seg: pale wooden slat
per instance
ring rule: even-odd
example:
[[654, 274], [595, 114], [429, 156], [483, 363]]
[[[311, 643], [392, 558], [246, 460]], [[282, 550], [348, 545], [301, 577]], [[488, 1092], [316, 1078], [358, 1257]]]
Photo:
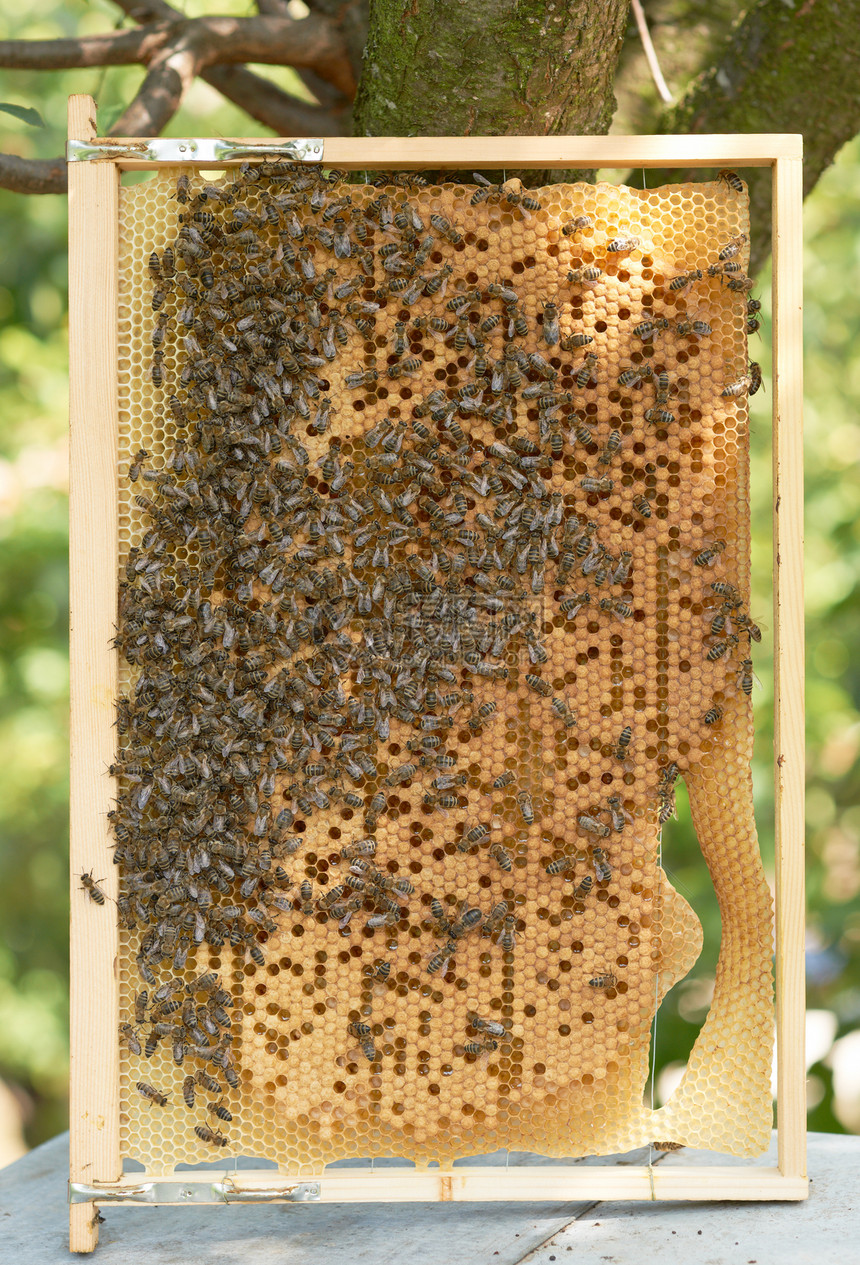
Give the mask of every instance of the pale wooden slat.
[[[69, 164], [71, 723], [70, 857], [71, 861], [71, 1001], [70, 1168], [72, 1181], [116, 1180], [121, 1172], [119, 1144], [119, 1094], [116, 876], [107, 815], [116, 792], [106, 770], [114, 757], [114, 705], [117, 689], [117, 660], [110, 644], [115, 631], [117, 555], [117, 383], [116, 368], [118, 173], [112, 164]], [[89, 1251], [96, 1245], [98, 1232], [92, 1224], [92, 1204], [71, 1208], [70, 1230], [72, 1251]], [[69, 98], [69, 136], [84, 139], [95, 133], [95, 104], [89, 96], [77, 95]], [[89, 870], [109, 899], [103, 907], [95, 904], [81, 888], [79, 874]]]
[[143, 1181], [156, 1181], [177, 1187], [177, 1198], [161, 1198], [160, 1203], [184, 1203], [178, 1192], [190, 1182], [215, 1182], [229, 1177], [241, 1194], [283, 1189], [295, 1181], [320, 1183], [320, 1203], [397, 1202], [475, 1202], [614, 1200], [780, 1200], [793, 1201], [805, 1199], [809, 1191], [804, 1178], [784, 1176], [778, 1168], [747, 1166], [682, 1167], [656, 1166], [521, 1166], [506, 1169], [478, 1166], [443, 1172], [437, 1170], [349, 1169], [292, 1178], [266, 1169], [165, 1175], [128, 1174], [110, 1193], [139, 1186]]
[[[520, 169], [618, 167], [648, 168], [679, 165], [684, 167], [767, 166], [780, 158], [799, 157], [803, 138], [794, 134], [729, 135], [540, 137], [506, 136], [482, 137], [384, 137], [324, 138], [324, 164], [350, 170], [379, 169], [466, 168], [516, 168]], [[124, 170], [148, 170], [171, 164], [128, 158], [113, 160]], [[191, 164], [196, 167], [225, 168], [249, 160], [245, 157], [234, 160]], [[245, 144], [273, 144], [290, 138], [263, 140], [256, 138], [234, 138]], [[111, 143], [139, 144], [139, 138], [111, 138]]]
[[774, 360], [773, 377], [774, 608], [775, 768], [776, 981], [777, 1016], [779, 1167], [789, 1177], [806, 1175], [806, 1112], [804, 1038], [804, 783], [805, 772], [804, 707], [802, 353], [802, 165], [799, 158], [781, 158], [775, 163], [773, 179]]

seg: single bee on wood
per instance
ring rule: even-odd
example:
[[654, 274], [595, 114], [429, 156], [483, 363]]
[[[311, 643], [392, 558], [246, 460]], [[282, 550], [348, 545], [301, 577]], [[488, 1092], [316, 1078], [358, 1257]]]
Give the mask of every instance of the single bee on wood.
[[87, 892], [91, 900], [95, 903], [103, 906], [106, 901], [106, 897], [92, 877], [91, 872], [84, 872], [80, 875], [81, 883], [81, 888]]

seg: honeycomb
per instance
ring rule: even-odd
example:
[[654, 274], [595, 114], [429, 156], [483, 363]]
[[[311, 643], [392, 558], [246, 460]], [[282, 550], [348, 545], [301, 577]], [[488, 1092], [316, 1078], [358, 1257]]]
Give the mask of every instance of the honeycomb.
[[[121, 190], [120, 213], [120, 737], [116, 859], [121, 868], [122, 1154], [154, 1170], [246, 1153], [304, 1172], [344, 1157], [398, 1155], [425, 1165], [505, 1147], [561, 1156], [618, 1153], [655, 1139], [751, 1156], [767, 1148], [771, 1124], [771, 911], [752, 811], [747, 392], [757, 386], [748, 358], [747, 196], [738, 178], [640, 191], [611, 185], [489, 186], [384, 177], [362, 184], [271, 165], [215, 180], [173, 169]], [[652, 1021], [663, 996], [694, 964], [701, 946], [701, 924], [660, 868], [660, 836], [682, 776], [722, 912], [722, 942], [713, 1004], [678, 1091], [656, 1112], [644, 1105]]]

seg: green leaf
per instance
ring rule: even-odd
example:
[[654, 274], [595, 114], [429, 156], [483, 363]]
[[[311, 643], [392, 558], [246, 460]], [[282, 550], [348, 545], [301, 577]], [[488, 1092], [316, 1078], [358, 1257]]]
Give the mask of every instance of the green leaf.
[[5, 102], [0, 102], [0, 110], [12, 115], [28, 125], [38, 127], [45, 127], [45, 123], [41, 115], [36, 109]]

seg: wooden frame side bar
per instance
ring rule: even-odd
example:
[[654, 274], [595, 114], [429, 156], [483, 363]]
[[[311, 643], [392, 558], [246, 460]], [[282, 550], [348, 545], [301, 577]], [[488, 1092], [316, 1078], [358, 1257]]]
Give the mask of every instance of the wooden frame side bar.
[[[72, 1181], [111, 1181], [120, 1178], [118, 1012], [116, 877], [107, 812], [112, 807], [114, 780], [106, 773], [114, 758], [114, 707], [117, 691], [117, 656], [111, 645], [115, 633], [118, 520], [116, 462], [118, 427], [116, 361], [118, 208], [119, 174], [113, 164], [69, 164], [69, 268], [70, 366], [71, 799], [70, 812], [71, 928], [70, 974], [71, 990], [70, 1171]], [[93, 1204], [77, 1204], [70, 1209], [70, 1250], [92, 1251], [98, 1236]], [[95, 135], [95, 106], [90, 96], [69, 98], [69, 136]], [[94, 903], [80, 885], [80, 874], [89, 871], [109, 900], [104, 906]]]
[[773, 167], [773, 406], [774, 729], [776, 929], [776, 999], [778, 1078], [778, 1160], [781, 1173], [791, 1177], [806, 1175], [805, 1012], [804, 966], [805, 864], [804, 786], [805, 772], [803, 550], [802, 317], [802, 166], [800, 157], [778, 158]]
[[[319, 1203], [400, 1202], [518, 1202], [601, 1200], [736, 1200], [740, 1201], [775, 1200], [792, 1201], [806, 1198], [806, 1179], [785, 1177], [776, 1167], [753, 1166], [585, 1165], [579, 1166], [523, 1166], [506, 1170], [489, 1166], [472, 1166], [450, 1170], [378, 1169], [327, 1170], [322, 1173], [292, 1178], [271, 1170], [207, 1171], [203, 1179], [207, 1184], [229, 1178], [236, 1187], [236, 1201], [287, 1188], [294, 1182], [319, 1184]], [[110, 1203], [139, 1203], [139, 1199], [122, 1200], [122, 1189], [133, 1190], [148, 1182], [159, 1183], [158, 1204], [188, 1203], [179, 1190], [200, 1180], [202, 1173], [186, 1172], [173, 1175], [129, 1174], [108, 1192]], [[177, 1187], [175, 1200], [163, 1191], [165, 1186]]]
[[[466, 168], [558, 169], [574, 167], [601, 168], [769, 166], [775, 161], [802, 156], [802, 136], [793, 134], [653, 136], [526, 137], [521, 136], [380, 138], [376, 137], [324, 138], [324, 165], [349, 170], [379, 169]], [[156, 169], [170, 163], [124, 157], [112, 159], [122, 170]], [[193, 164], [199, 168], [221, 169], [248, 161], [247, 155], [236, 159]], [[276, 144], [290, 137], [262, 141], [258, 138], [235, 138], [249, 144]], [[139, 138], [110, 138], [111, 145], [140, 144]]]

